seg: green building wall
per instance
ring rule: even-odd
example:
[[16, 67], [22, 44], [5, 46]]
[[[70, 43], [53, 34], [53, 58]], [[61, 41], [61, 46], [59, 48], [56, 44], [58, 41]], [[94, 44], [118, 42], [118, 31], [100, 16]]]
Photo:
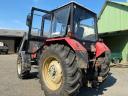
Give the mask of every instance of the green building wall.
[[122, 52], [123, 60], [124, 64], [127, 60], [128, 63], [128, 38], [127, 36], [126, 41], [127, 43]]
[[[108, 45], [112, 52], [112, 54], [115, 53], [120, 53], [122, 58], [122, 63], [124, 63], [128, 62], [128, 3], [126, 4], [127, 3], [119, 3], [115, 2], [107, 1], [103, 9], [100, 14], [99, 18], [98, 19], [98, 28], [100, 36], [101, 37], [105, 40], [103, 41]], [[104, 35], [104, 33], [108, 34], [110, 35]], [[125, 7], [124, 5], [125, 4]]]
[[101, 38], [103, 38], [105, 43], [110, 49], [112, 53], [113, 54], [117, 53], [121, 55], [122, 59], [122, 61], [120, 62], [124, 63], [128, 62], [128, 37], [123, 35], [121, 36], [122, 35], [118, 36], [106, 36]]
[[101, 12], [101, 16], [100, 16], [98, 21], [99, 33], [111, 32], [123, 30], [127, 30], [128, 28], [128, 6], [119, 5], [114, 3], [109, 2], [105, 8], [103, 12], [102, 14]]

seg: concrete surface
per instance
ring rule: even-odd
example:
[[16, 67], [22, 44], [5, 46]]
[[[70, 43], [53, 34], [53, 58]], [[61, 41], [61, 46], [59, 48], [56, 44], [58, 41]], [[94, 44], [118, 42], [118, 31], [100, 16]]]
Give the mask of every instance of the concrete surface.
[[[16, 65], [16, 55], [0, 55], [0, 96], [44, 96], [43, 93], [43, 91], [41, 90], [39, 82], [38, 83], [37, 73], [36, 71], [32, 73], [32, 77], [30, 79], [24, 80], [20, 80], [17, 78]], [[120, 66], [116, 68], [111, 68], [110, 74], [106, 81], [100, 86], [99, 90], [88, 88], [81, 88], [80, 93], [78, 96], [128, 96], [128, 66], [126, 65], [127, 66], [123, 66], [123, 68], [119, 68], [122, 66]]]

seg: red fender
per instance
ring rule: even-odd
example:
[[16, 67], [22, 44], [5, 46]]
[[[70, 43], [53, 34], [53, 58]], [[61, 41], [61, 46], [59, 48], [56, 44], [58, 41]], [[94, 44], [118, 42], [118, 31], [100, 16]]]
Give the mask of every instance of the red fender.
[[96, 42], [96, 57], [100, 56], [100, 55], [106, 51], [110, 51], [110, 49], [102, 42]]
[[54, 41], [63, 41], [63, 40], [67, 42], [75, 51], [81, 51], [85, 52], [87, 50], [83, 47], [85, 46], [83, 46], [77, 41], [68, 37], [64, 37], [66, 38], [55, 38], [46, 40], [47, 44], [50, 40], [51, 42]]
[[70, 46], [75, 50], [77, 51], [81, 51], [85, 52], [86, 51], [85, 47], [84, 47], [77, 41], [73, 39], [69, 38], [65, 38], [65, 39]]
[[76, 53], [76, 54], [80, 56], [81, 57], [76, 58], [78, 59], [78, 63], [79, 63], [78, 67], [83, 68], [87, 68], [88, 59], [87, 50], [86, 49], [82, 44], [75, 40], [69, 37], [65, 37], [63, 38], [58, 38], [48, 39], [46, 40], [46, 44], [49, 45], [54, 43], [58, 43], [62, 44], [66, 42], [66, 44], [72, 48]]

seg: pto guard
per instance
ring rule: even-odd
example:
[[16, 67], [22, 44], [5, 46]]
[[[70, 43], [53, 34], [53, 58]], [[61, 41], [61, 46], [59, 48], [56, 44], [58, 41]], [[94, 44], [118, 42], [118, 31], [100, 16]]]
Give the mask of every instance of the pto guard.
[[111, 51], [110, 50], [103, 42], [98, 42], [100, 41], [96, 42], [96, 57], [98, 57], [103, 53], [107, 51]]

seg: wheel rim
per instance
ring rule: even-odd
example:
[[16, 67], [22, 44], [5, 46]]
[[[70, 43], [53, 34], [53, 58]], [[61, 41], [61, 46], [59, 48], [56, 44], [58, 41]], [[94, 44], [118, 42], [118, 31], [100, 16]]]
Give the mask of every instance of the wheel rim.
[[50, 57], [46, 59], [43, 65], [42, 72], [42, 76], [43, 74], [44, 81], [47, 87], [52, 90], [56, 90], [60, 88], [61, 85], [63, 80], [62, 79], [62, 69], [60, 63], [57, 59], [53, 57]]
[[18, 74], [21, 74], [22, 67], [21, 63], [21, 59], [19, 58], [18, 57], [17, 66]]

